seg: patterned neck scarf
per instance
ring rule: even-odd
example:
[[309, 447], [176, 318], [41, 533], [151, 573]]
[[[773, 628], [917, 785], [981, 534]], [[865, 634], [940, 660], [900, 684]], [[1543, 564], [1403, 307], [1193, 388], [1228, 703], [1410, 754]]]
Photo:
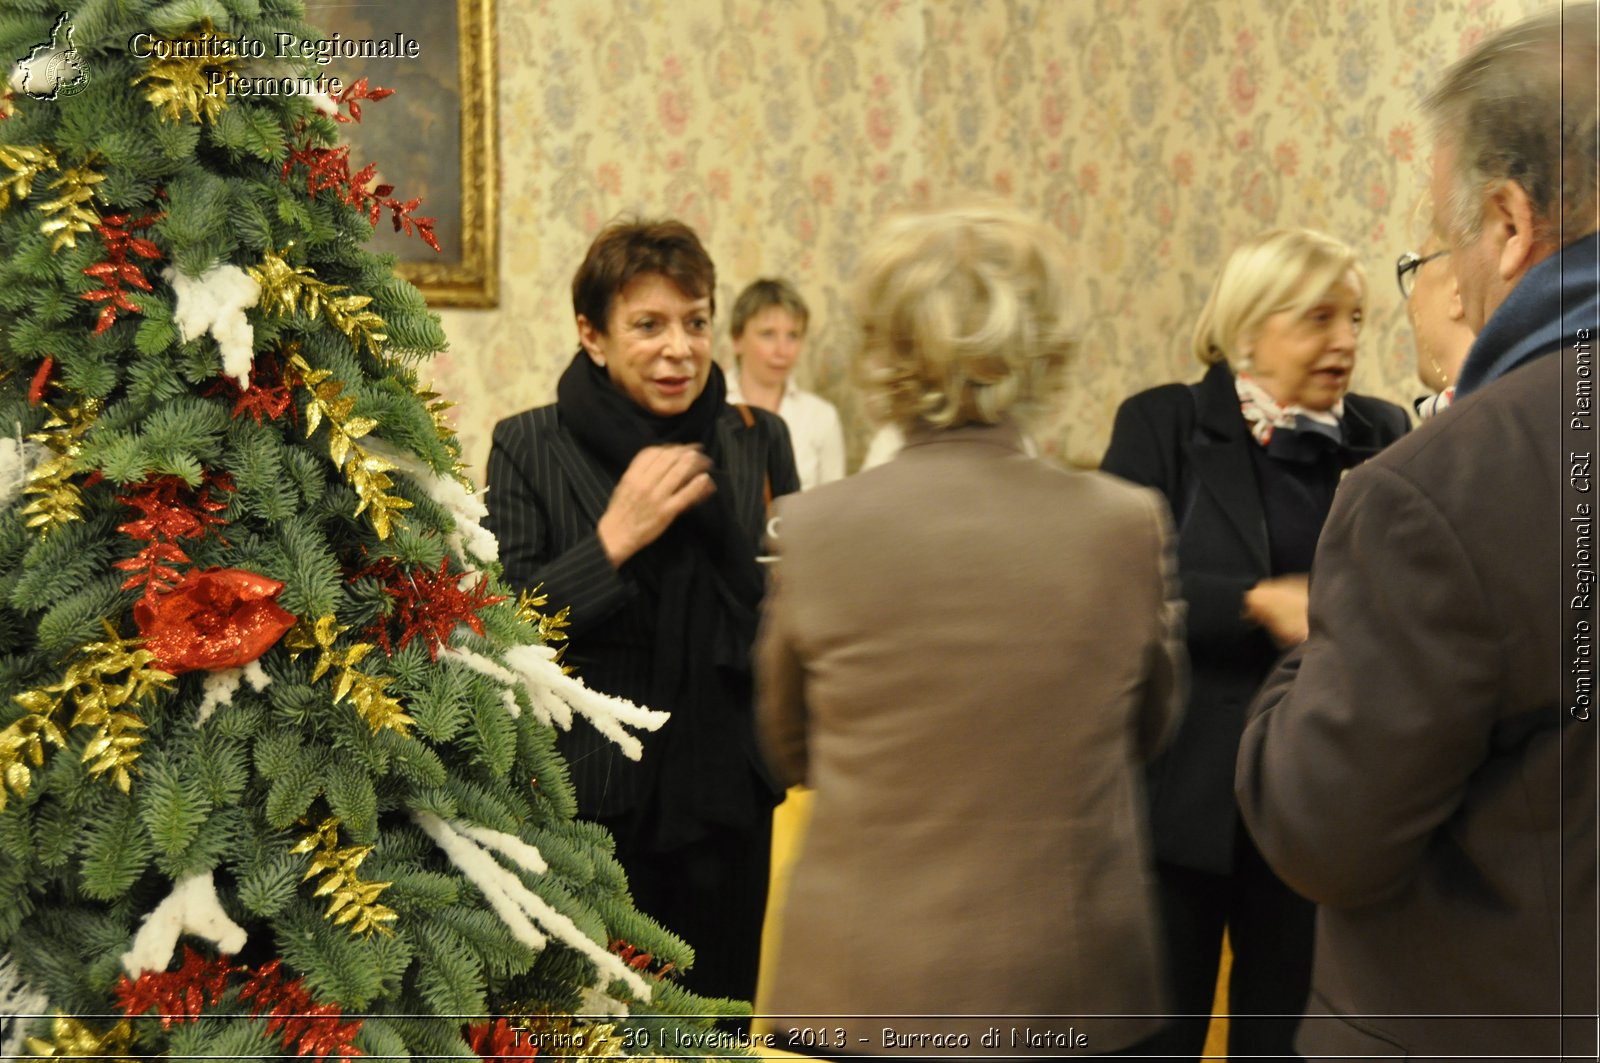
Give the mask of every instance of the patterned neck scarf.
[[1415, 409], [1419, 420], [1427, 420], [1437, 415], [1452, 404], [1455, 393], [1455, 387], [1451, 386], [1438, 393], [1418, 399], [1415, 404]]
[[1248, 373], [1241, 371], [1235, 374], [1235, 386], [1242, 412], [1253, 438], [1264, 447], [1269, 447], [1276, 433], [1315, 433], [1336, 444], [1343, 442], [1342, 418], [1345, 412], [1342, 399], [1327, 411], [1311, 411], [1296, 405], [1281, 407]]

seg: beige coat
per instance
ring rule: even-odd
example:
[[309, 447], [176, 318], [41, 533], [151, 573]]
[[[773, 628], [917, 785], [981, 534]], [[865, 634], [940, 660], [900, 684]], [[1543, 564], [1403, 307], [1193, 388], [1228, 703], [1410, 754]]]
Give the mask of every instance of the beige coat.
[[1182, 695], [1181, 613], [1172, 579], [1168, 522], [1159, 495], [1096, 473], [1062, 471], [1026, 455], [1011, 428], [968, 428], [914, 436], [890, 464], [779, 503], [781, 556], [758, 644], [758, 728], [767, 754], [782, 779], [815, 788], [814, 816], [796, 862], [774, 976], [761, 995], [779, 1030], [812, 1030], [808, 1047], [928, 1056], [952, 1049], [933, 1035], [968, 1035], [971, 1053], [1084, 1054], [1121, 1048], [1154, 1031], [1164, 1001], [1140, 765], [1169, 733]]

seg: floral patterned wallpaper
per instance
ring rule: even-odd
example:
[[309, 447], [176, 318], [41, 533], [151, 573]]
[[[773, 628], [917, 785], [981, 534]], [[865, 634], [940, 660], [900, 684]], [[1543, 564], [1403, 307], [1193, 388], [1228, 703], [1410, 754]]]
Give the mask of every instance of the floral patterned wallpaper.
[[1417, 104], [1442, 69], [1484, 36], [1541, 6], [1527, 0], [499, 0], [502, 291], [499, 309], [443, 312], [452, 350], [433, 365], [436, 387], [454, 399], [470, 468], [481, 479], [495, 420], [553, 399], [556, 378], [576, 348], [569, 280], [598, 227], [622, 212], [680, 215], [700, 232], [719, 267], [718, 304], [725, 312], [744, 283], [766, 273], [792, 277], [814, 310], [803, 382], [840, 406], [855, 466], [872, 432], [849, 380], [849, 283], [863, 236], [890, 209], [977, 192], [1006, 197], [1063, 230], [1079, 256], [1072, 298], [1082, 320], [1084, 346], [1046, 450], [1065, 462], [1096, 463], [1120, 399], [1153, 384], [1200, 375], [1187, 349], [1191, 324], [1224, 257], [1236, 242], [1276, 224], [1321, 227], [1356, 245], [1369, 276], [1368, 319], [1355, 388], [1403, 403], [1417, 393], [1406, 318], [1392, 280], [1395, 255], [1415, 245], [1414, 202], [1425, 186], [1429, 141]]

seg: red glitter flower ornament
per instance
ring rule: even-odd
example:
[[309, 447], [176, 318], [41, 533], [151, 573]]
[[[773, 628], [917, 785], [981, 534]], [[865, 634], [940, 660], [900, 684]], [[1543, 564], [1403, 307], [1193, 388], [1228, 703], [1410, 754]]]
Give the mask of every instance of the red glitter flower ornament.
[[216, 671], [244, 665], [262, 656], [297, 622], [295, 617], [272, 601], [284, 589], [282, 583], [242, 570], [221, 568], [187, 572], [170, 591], [142, 598], [134, 606], [134, 619], [145, 640], [145, 648], [156, 654], [156, 666], [175, 675], [196, 670]]

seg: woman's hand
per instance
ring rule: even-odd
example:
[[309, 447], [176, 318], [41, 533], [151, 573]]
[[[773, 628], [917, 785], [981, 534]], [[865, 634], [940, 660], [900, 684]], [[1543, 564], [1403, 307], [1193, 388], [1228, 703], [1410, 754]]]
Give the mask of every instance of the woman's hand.
[[1308, 619], [1308, 580], [1306, 574], [1293, 574], [1261, 580], [1244, 595], [1244, 612], [1246, 617], [1263, 627], [1280, 647], [1287, 649], [1305, 641], [1309, 634]]
[[619, 481], [597, 526], [600, 541], [613, 566], [617, 567], [661, 536], [682, 512], [711, 496], [715, 489], [709, 471], [712, 463], [697, 447], [688, 445], [664, 445], [644, 448], [638, 452]]

